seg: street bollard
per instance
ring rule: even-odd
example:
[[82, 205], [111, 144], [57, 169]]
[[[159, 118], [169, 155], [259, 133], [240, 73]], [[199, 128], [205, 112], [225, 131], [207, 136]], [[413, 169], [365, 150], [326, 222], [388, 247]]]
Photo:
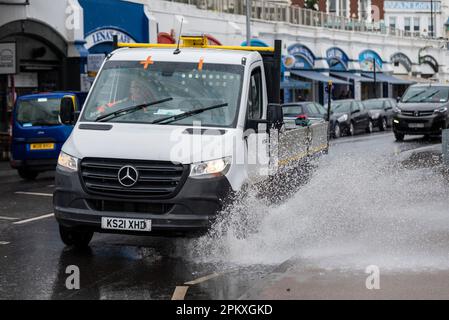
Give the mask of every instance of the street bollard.
[[447, 169], [448, 167], [449, 169], [449, 129], [446, 129], [442, 130], [442, 147], [443, 163]]

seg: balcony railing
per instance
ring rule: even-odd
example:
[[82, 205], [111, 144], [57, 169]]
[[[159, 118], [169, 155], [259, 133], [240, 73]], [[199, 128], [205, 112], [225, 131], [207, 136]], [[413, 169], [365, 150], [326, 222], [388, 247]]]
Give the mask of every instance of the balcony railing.
[[[430, 38], [426, 35], [414, 32], [407, 32], [403, 30], [389, 27], [382, 22], [368, 22], [363, 20], [344, 17], [317, 11], [301, 8], [297, 6], [289, 6], [288, 1], [278, 0], [276, 1], [252, 0], [252, 19], [256, 20], [288, 23], [296, 25], [327, 28], [328, 29], [352, 31], [357, 32], [365, 32], [409, 38]], [[244, 15], [246, 14], [246, 0], [166, 0], [168, 1], [193, 5], [200, 9], [225, 13]]]

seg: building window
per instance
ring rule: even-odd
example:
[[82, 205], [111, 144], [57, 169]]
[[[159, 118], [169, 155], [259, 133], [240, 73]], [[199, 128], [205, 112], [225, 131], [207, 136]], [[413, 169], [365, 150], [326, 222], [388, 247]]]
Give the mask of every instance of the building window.
[[333, 14], [337, 14], [337, 0], [330, 0], [329, 3], [329, 13]]
[[396, 27], [396, 17], [389, 17], [389, 27], [393, 29], [397, 28]]
[[371, 6], [370, 4], [370, 0], [359, 0], [359, 15], [360, 19], [365, 20], [366, 20], [370, 17], [371, 13], [370, 10]]
[[420, 18], [418, 17], [414, 17], [414, 22], [413, 29], [415, 34], [418, 35], [419, 35], [420, 31]]
[[404, 17], [404, 28], [405, 32], [409, 33], [411, 30], [411, 19], [410, 17], [406, 17], [405, 19]]

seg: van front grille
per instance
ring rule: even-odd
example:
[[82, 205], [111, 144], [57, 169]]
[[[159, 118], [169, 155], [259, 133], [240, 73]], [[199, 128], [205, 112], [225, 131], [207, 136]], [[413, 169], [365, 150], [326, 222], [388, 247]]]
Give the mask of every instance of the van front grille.
[[[85, 188], [89, 193], [118, 197], [140, 197], [167, 198], [175, 196], [187, 178], [189, 171], [189, 166], [174, 163], [166, 161], [149, 161], [117, 159], [86, 158], [81, 161], [80, 172], [82, 181]], [[119, 171], [125, 167], [132, 167], [138, 172], [138, 176], [134, 185], [130, 186], [123, 185], [119, 180]]]

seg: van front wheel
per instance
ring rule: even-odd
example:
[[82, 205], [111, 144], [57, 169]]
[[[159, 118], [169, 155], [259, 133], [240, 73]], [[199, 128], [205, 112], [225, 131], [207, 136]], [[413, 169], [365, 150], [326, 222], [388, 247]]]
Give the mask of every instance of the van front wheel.
[[21, 178], [25, 180], [34, 180], [37, 178], [38, 174], [39, 173], [35, 171], [31, 171], [27, 169], [18, 169], [18, 173]]
[[65, 245], [70, 246], [72, 246], [76, 248], [87, 248], [93, 236], [93, 232], [89, 231], [75, 230], [77, 229], [65, 227], [60, 225], [59, 227], [60, 235], [61, 239]]

